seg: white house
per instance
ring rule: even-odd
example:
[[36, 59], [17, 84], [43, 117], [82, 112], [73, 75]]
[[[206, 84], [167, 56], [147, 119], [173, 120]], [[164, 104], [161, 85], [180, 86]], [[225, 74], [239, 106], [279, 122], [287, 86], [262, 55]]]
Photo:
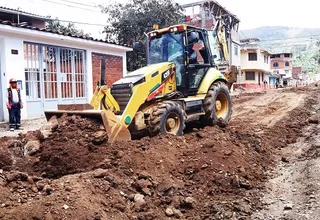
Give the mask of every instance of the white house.
[[[105, 77], [106, 81], [109, 85], [127, 73], [126, 60], [126, 52], [131, 51], [131, 48], [111, 42], [80, 36], [71, 36], [65, 33], [58, 33], [41, 27], [46, 19], [42, 17], [23, 12], [19, 14], [18, 24], [14, 17], [16, 14], [15, 10], [0, 7], [0, 82], [1, 86], [0, 95], [0, 120], [8, 121], [8, 112], [6, 108], [6, 88], [8, 88], [10, 78], [16, 78], [20, 87], [24, 106], [21, 117], [24, 119], [43, 116], [46, 109], [55, 109], [58, 104], [89, 103], [92, 96], [94, 87], [100, 79], [100, 71], [101, 62], [105, 63]], [[3, 19], [8, 17], [8, 21]]]
[[260, 47], [257, 42], [260, 40], [254, 38], [250, 39], [241, 39], [241, 76], [237, 78], [237, 83], [233, 86], [236, 88], [240, 86], [249, 89], [256, 89], [263, 88], [264, 83], [262, 82], [267, 81], [269, 85], [270, 61], [270, 53]]

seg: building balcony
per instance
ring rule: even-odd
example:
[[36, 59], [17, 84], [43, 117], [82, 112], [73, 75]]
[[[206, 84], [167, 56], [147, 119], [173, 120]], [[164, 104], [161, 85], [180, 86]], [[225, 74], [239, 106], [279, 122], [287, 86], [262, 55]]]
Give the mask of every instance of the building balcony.
[[244, 70], [257, 70], [265, 72], [269, 72], [270, 70], [270, 65], [269, 63], [265, 63], [260, 61], [242, 61], [241, 64], [241, 69]]

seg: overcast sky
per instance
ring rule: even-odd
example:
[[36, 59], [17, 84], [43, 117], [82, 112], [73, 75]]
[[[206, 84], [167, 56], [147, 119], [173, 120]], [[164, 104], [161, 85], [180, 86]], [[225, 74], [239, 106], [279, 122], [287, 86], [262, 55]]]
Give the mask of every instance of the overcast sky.
[[[266, 1], [256, 0], [217, 0], [220, 4], [232, 13], [237, 15], [241, 19], [240, 29], [246, 29], [264, 26], [280, 26], [303, 27], [320, 28], [319, 19], [320, 17], [319, 12], [320, 3], [316, 0], [293, 1], [287, 0], [270, 0]], [[54, 17], [59, 17], [60, 20], [64, 20], [76, 22], [76, 26], [90, 33], [94, 37], [102, 38], [104, 36], [98, 33], [103, 30], [103, 25], [106, 19], [105, 15], [101, 14], [98, 9], [93, 6], [95, 5], [111, 1], [109, 0], [0, 0], [0, 6], [3, 6], [16, 9], [19, 7], [25, 11], [41, 15], [51, 15]], [[181, 4], [193, 2], [198, 0], [174, 0]], [[127, 0], [115, 0], [118, 2], [124, 2]], [[88, 23], [92, 25], [78, 24], [80, 23]]]

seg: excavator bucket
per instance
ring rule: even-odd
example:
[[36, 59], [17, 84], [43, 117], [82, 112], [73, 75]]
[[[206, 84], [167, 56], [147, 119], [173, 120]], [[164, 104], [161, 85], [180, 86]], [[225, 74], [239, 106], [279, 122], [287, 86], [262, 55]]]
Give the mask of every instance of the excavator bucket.
[[76, 115], [80, 116], [84, 118], [89, 118], [97, 120], [101, 122], [104, 126], [106, 130], [108, 137], [108, 143], [112, 143], [120, 141], [124, 141], [131, 140], [131, 136], [130, 132], [127, 127], [122, 124], [119, 119], [112, 111], [108, 110], [93, 110], [91, 106], [87, 104], [88, 105], [78, 105], [58, 105], [58, 110], [49, 110], [45, 111], [45, 116], [48, 121], [51, 117], [55, 116], [59, 118], [63, 115]]

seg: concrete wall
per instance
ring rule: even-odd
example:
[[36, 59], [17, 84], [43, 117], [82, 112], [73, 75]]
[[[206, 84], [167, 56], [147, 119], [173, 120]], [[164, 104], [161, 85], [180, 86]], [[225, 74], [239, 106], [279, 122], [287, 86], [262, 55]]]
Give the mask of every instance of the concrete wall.
[[[241, 51], [241, 69], [260, 69], [266, 71], [270, 71], [270, 59], [268, 54], [262, 52], [258, 49], [257, 51], [256, 49], [257, 57], [257, 61], [249, 61], [248, 55], [249, 53], [253, 53], [256, 51], [242, 50]], [[268, 58], [268, 62], [265, 62], [264, 57], [265, 56], [269, 57]]]
[[240, 45], [238, 43], [234, 42], [232, 42], [231, 51], [232, 49], [232, 56], [231, 65], [240, 66], [241, 66], [241, 56]]
[[[260, 71], [254, 70], [249, 70], [247, 71], [242, 71], [241, 76], [241, 80], [238, 82], [236, 83], [247, 84], [263, 84], [263, 81], [266, 80], [269, 84], [269, 77], [266, 75], [267, 74]], [[246, 72], [254, 72], [255, 74], [255, 76], [254, 80], [246, 80]], [[260, 74], [260, 83], [259, 80], [259, 72]]]
[[[121, 57], [122, 60], [126, 60], [126, 51], [131, 50], [129, 48], [97, 42], [75, 38], [54, 34], [41, 32], [32, 30], [28, 30], [2, 25], [0, 25], [0, 63], [1, 82], [2, 100], [5, 120], [8, 121], [8, 113], [5, 106], [6, 96], [5, 90], [8, 86], [8, 82], [10, 78], [15, 78], [22, 81], [23, 86], [25, 85], [24, 62], [24, 41], [28, 42], [45, 44], [48, 45], [59, 46], [78, 49], [82, 49], [86, 51], [86, 62], [87, 84], [87, 102], [91, 100], [93, 92], [93, 78], [92, 55], [93, 53], [108, 54], [114, 56]], [[22, 119], [27, 119], [27, 105], [22, 111]], [[122, 62], [122, 75], [126, 74], [126, 62]], [[24, 103], [26, 103], [25, 92], [25, 88], [22, 89], [22, 99]], [[19, 51], [17, 55], [11, 53], [11, 49]], [[117, 74], [121, 74], [119, 71]]]

